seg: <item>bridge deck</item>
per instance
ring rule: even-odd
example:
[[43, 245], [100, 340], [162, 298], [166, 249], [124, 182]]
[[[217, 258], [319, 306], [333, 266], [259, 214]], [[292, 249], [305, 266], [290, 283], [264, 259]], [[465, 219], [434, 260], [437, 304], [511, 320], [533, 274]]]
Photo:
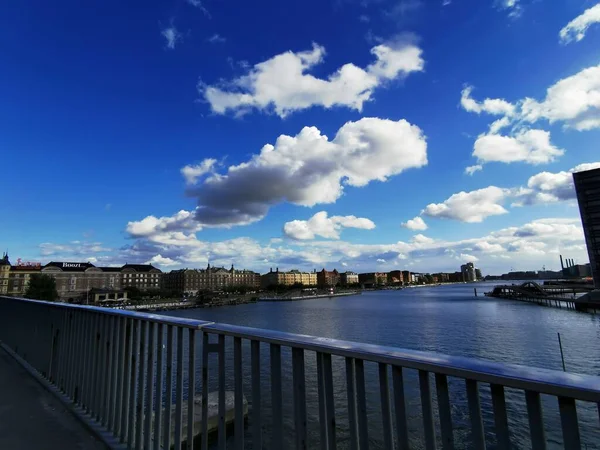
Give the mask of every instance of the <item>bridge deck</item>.
[[4, 350], [0, 349], [0, 449], [23, 450], [27, 449], [38, 450], [88, 449], [93, 450], [107, 449], [104, 445], [95, 439], [79, 421], [50, 393], [43, 387]]

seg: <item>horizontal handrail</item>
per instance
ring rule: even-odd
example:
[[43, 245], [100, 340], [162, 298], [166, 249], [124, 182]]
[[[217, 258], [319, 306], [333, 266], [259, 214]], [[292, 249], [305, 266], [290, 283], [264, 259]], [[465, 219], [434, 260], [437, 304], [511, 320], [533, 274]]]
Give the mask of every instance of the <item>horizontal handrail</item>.
[[423, 370], [460, 378], [469, 379], [492, 384], [498, 384], [517, 389], [534, 390], [544, 394], [574, 398], [594, 402], [600, 402], [600, 377], [588, 375], [564, 372], [556, 370], [505, 363], [460, 356], [454, 356], [433, 352], [428, 352], [314, 336], [298, 334], [274, 330], [263, 329], [146, 313], [111, 309], [86, 305], [76, 305], [27, 299], [17, 299], [27, 302], [31, 302], [77, 310], [83, 310], [117, 316], [132, 318], [205, 331], [205, 332], [259, 341], [339, 356], [357, 358], [369, 361], [394, 365], [412, 369]]
[[54, 307], [61, 308], [99, 313], [109, 315], [148, 321], [161, 324], [178, 326], [193, 329], [199, 329], [214, 322], [168, 316], [150, 313], [132, 311], [130, 310], [119, 310], [105, 307], [101, 307], [89, 305], [83, 305], [54, 302], [14, 297], [4, 297], [0, 296], [0, 301], [4, 298]]
[[554, 370], [513, 364], [492, 362], [492, 361], [459, 356], [453, 356], [432, 352], [427, 352], [380, 345], [341, 340], [233, 325], [214, 323], [203, 327], [204, 332], [226, 335], [335, 355], [400, 366], [406, 368], [438, 373], [459, 378], [463, 378], [520, 389], [533, 390], [546, 394], [570, 397], [593, 402], [600, 402], [600, 377], [589, 375], [570, 373]]

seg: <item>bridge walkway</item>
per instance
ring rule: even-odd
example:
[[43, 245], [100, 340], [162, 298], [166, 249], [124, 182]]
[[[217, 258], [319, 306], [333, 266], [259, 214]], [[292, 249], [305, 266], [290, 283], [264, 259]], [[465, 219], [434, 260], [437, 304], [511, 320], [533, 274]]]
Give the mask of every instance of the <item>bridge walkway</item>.
[[108, 448], [95, 438], [80, 421], [76, 419], [64, 405], [47, 390], [8, 354], [0, 348], [0, 449], [21, 450], [62, 450], [66, 449], [97, 450], [103, 450]]

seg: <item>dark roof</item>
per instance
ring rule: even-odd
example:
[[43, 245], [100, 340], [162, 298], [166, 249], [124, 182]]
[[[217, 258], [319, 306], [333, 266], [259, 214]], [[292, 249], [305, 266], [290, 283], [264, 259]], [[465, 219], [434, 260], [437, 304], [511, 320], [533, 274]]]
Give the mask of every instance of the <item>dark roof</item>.
[[89, 268], [95, 267], [94, 265], [88, 262], [83, 263], [81, 262], [57, 262], [53, 261], [49, 263], [43, 268], [50, 267], [55, 267], [65, 271], [72, 272], [83, 272]]
[[136, 271], [137, 272], [149, 272], [152, 270], [156, 270], [160, 271], [161, 270], [155, 267], [150, 264], [126, 264], [122, 267], [123, 271], [125, 269], [132, 269]]
[[104, 272], [121, 272], [122, 268], [120, 267], [98, 267]]

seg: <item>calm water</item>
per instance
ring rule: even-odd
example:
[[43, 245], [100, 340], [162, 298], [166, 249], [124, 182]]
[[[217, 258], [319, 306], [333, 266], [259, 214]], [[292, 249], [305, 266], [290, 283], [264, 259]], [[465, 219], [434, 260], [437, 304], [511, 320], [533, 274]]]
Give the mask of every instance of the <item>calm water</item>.
[[[557, 333], [561, 333], [568, 371], [600, 376], [600, 317], [567, 310], [483, 297], [483, 292], [491, 289], [492, 284], [483, 283], [475, 285], [457, 285], [388, 291], [368, 292], [360, 296], [275, 303], [261, 303], [231, 307], [177, 311], [169, 314], [218, 322], [401, 347], [562, 370]], [[452, 411], [457, 447], [469, 448], [468, 417], [463, 381], [450, 380]], [[511, 437], [516, 448], [530, 448], [523, 395], [517, 392], [507, 392]], [[366, 364], [370, 440], [373, 448], [382, 448], [376, 365]], [[334, 359], [334, 375], [336, 387], [336, 416], [338, 420], [338, 444], [343, 449], [348, 443], [346, 418], [345, 371], [343, 359]], [[310, 447], [315, 446], [319, 437], [314, 355], [307, 355], [306, 360]], [[418, 448], [422, 437], [417, 376], [408, 372], [406, 379], [407, 400], [409, 405], [411, 437]], [[590, 448], [599, 448], [600, 438], [597, 410], [581, 403], [579, 410], [584, 443]], [[544, 399], [546, 429], [549, 447], [557, 446], [562, 440], [555, 399]], [[263, 404], [265, 447], [269, 442], [268, 346], [263, 348], [264, 399]], [[490, 404], [489, 389], [483, 387], [481, 391], [486, 432], [493, 448], [493, 416], [488, 412]], [[291, 382], [291, 371], [284, 370], [284, 401], [291, 406], [291, 394], [285, 384]], [[293, 436], [293, 420], [289, 409], [285, 418], [286, 431]], [[249, 377], [249, 349], [245, 349], [245, 374]], [[231, 375], [232, 365], [228, 357], [227, 368]], [[474, 297], [473, 287], [478, 289], [480, 297]], [[284, 363], [288, 362], [289, 354], [284, 352]], [[246, 392], [250, 392], [249, 378], [246, 383]]]

